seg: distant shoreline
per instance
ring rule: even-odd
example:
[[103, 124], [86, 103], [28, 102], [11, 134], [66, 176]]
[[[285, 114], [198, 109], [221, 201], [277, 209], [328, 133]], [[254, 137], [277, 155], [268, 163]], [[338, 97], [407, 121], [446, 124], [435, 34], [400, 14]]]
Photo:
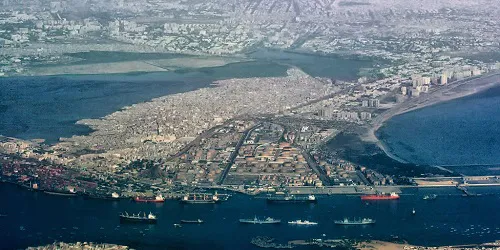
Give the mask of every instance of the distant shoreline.
[[375, 143], [387, 156], [401, 163], [408, 163], [408, 162], [393, 154], [385, 143], [381, 139], [376, 136], [376, 132], [385, 124], [385, 122], [396, 116], [413, 111], [414, 111], [441, 103], [468, 96], [482, 92], [489, 89], [500, 85], [500, 72], [496, 72], [478, 77], [468, 78], [454, 82], [448, 85], [439, 87], [432, 91], [419, 97], [404, 102], [384, 112], [375, 118], [365, 134], [361, 135], [360, 138], [364, 141]]
[[459, 245], [453, 246], [432, 246], [430, 247], [418, 246], [406, 243], [396, 243], [384, 241], [376, 240], [370, 240], [368, 241], [364, 241], [360, 242], [355, 245], [356, 249], [365, 250], [376, 250], [381, 249], [388, 250], [411, 249], [419, 250], [422, 249], [429, 249], [444, 250], [453, 248], [457, 248], [480, 249], [492, 247], [500, 247], [500, 241], [477, 244]]

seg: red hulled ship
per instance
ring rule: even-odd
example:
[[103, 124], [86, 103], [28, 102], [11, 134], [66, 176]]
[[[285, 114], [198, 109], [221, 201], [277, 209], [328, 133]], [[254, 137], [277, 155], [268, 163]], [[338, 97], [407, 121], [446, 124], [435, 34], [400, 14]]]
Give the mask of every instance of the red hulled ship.
[[381, 194], [369, 195], [365, 195], [361, 196], [361, 200], [396, 200], [400, 198], [401, 197], [397, 194], [393, 192], [389, 194]]
[[147, 202], [160, 203], [165, 201], [165, 198], [160, 194], [155, 197], [136, 197], [135, 196], [134, 201], [139, 202]]

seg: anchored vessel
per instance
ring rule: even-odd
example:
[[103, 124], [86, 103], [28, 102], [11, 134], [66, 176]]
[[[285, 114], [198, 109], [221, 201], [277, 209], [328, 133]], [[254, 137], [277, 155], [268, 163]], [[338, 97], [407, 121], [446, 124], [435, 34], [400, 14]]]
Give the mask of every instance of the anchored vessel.
[[160, 194], [154, 197], [136, 197], [135, 196], [134, 201], [139, 202], [146, 202], [161, 203], [165, 201], [165, 198]]
[[156, 216], [150, 212], [147, 216], [146, 216], [145, 212], [143, 215], [140, 215], [140, 213], [136, 215], [135, 214], [129, 215], [126, 211], [125, 214], [120, 214], [120, 222], [123, 223], [140, 223], [155, 224], [157, 220]]
[[66, 191], [44, 191], [45, 193], [54, 195], [69, 196], [76, 196], [77, 194], [75, 189], [74, 188], [70, 188]]
[[181, 202], [191, 204], [211, 204], [216, 203], [221, 201], [221, 200], [217, 194], [212, 195], [210, 194], [186, 194], [181, 200]]
[[184, 223], [199, 224], [205, 223], [204, 222], [204, 221], [200, 219], [196, 219], [198, 220], [182, 220], [179, 222]]
[[272, 196], [267, 198], [267, 202], [272, 203], [314, 203], [318, 201], [314, 195], [303, 196], [287, 195], [285, 196]]
[[277, 224], [281, 223], [281, 220], [277, 219], [274, 219], [270, 217], [268, 217], [265, 219], [259, 219], [256, 217], [252, 218], [254, 219], [240, 219], [239, 221], [240, 223], [253, 224]]
[[294, 221], [289, 221], [288, 224], [299, 225], [315, 225], [319, 224], [316, 222], [312, 222], [307, 220], [301, 221], [303, 220], [296, 220]]
[[344, 220], [335, 220], [334, 223], [340, 225], [359, 225], [374, 224], [375, 222], [375, 220], [369, 218], [365, 218], [358, 220], [355, 219], [351, 220], [347, 218], [342, 219]]
[[400, 198], [401, 197], [397, 194], [393, 192], [389, 194], [383, 194], [385, 193], [380, 194], [370, 195], [365, 195], [361, 196], [361, 200], [396, 200]]

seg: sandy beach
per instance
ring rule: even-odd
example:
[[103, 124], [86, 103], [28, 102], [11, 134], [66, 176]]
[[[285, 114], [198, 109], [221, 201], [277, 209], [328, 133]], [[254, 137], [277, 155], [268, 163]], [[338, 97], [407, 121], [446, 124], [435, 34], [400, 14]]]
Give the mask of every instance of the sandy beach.
[[388, 120], [395, 116], [433, 105], [443, 102], [463, 97], [484, 91], [495, 86], [500, 85], [500, 72], [496, 72], [478, 77], [474, 77], [461, 80], [452, 83], [448, 85], [435, 88], [428, 93], [424, 94], [417, 98], [411, 99], [395, 106], [376, 117], [372, 122], [372, 126], [368, 128], [367, 132], [360, 136], [363, 141], [375, 143], [381, 149], [390, 157], [402, 163], [406, 163], [404, 160], [392, 154], [384, 144], [376, 136], [376, 131]]
[[90, 74], [87, 72], [92, 72], [92, 74], [114, 74], [123, 73], [146, 72], [155, 72], [170, 71], [181, 68], [205, 68], [218, 67], [233, 63], [249, 61], [248, 59], [233, 58], [199, 57], [194, 58], [178, 58], [168, 59], [146, 60], [127, 61], [103, 63], [89, 63], [69, 65], [62, 65], [30, 68], [28, 75], [36, 76], [53, 75], [65, 75], [69, 74], [73, 75], [84, 74]]

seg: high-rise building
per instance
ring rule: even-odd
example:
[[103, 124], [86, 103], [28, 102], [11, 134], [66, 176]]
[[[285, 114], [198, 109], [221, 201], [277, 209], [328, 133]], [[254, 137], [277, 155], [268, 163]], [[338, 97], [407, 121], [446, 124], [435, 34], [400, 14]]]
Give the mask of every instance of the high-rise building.
[[414, 97], [418, 97], [420, 94], [420, 88], [412, 88], [411, 91], [411, 96]]
[[473, 72], [471, 72], [473, 76], [481, 75], [481, 70], [475, 67], [472, 71]]
[[402, 88], [401, 86], [401, 93], [403, 96], [407, 95], [407, 87], [403, 86]]
[[446, 73], [443, 73], [440, 78], [440, 84], [442, 85], [446, 85], [448, 82], [448, 77]]
[[371, 120], [372, 116], [371, 117], [371, 113], [367, 112], [361, 112], [360, 115], [362, 120]]

